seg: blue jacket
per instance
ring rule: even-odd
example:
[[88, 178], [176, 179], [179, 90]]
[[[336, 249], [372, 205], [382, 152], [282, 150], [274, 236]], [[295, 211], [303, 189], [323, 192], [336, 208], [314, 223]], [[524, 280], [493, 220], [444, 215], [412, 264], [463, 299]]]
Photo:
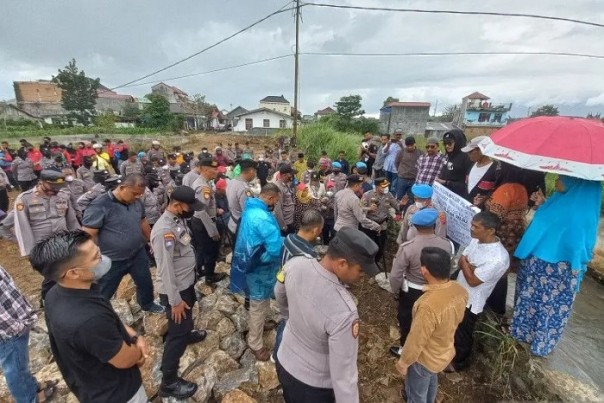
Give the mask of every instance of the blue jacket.
[[253, 300], [263, 300], [270, 299], [273, 295], [273, 290], [277, 274], [280, 268], [283, 240], [280, 234], [280, 228], [273, 214], [268, 210], [268, 206], [261, 200], [256, 198], [247, 198], [238, 231], [237, 239], [231, 267], [231, 282], [230, 287], [231, 291], [244, 294]]

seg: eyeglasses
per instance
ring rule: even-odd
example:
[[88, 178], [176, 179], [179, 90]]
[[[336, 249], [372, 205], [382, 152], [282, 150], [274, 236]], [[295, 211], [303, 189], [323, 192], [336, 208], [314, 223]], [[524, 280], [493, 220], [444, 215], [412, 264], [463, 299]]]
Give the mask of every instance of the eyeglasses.
[[442, 143], [446, 146], [453, 145], [453, 142], [444, 142]]
[[437, 148], [437, 145], [426, 145], [426, 149], [432, 149]]

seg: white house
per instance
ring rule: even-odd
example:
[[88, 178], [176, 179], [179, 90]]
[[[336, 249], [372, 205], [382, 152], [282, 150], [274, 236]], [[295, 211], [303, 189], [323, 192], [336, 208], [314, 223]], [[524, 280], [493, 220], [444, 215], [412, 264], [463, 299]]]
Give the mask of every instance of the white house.
[[249, 111], [236, 115], [237, 122], [233, 130], [237, 132], [244, 132], [260, 134], [267, 134], [276, 130], [283, 129], [288, 129], [293, 127], [293, 117], [290, 115], [274, 111], [267, 108], [260, 108], [258, 109]]
[[272, 110], [284, 114], [291, 115], [292, 113], [290, 102], [282, 96], [268, 96], [260, 100], [259, 107], [260, 109], [264, 108]]

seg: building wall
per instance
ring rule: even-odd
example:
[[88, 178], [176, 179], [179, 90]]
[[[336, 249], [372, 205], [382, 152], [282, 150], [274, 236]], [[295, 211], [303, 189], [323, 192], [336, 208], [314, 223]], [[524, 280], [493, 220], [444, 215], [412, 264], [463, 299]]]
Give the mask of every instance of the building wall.
[[18, 107], [28, 113], [38, 117], [44, 118], [50, 116], [66, 115], [67, 113], [62, 107], [61, 103], [50, 103], [18, 103]]
[[175, 103], [178, 101], [175, 96], [173, 89], [170, 88], [162, 84], [160, 84], [152, 88], [152, 93], [155, 94], [163, 95], [169, 102], [170, 103]]
[[43, 103], [60, 103], [62, 91], [54, 82], [42, 82], [34, 81], [32, 82], [15, 82], [14, 87], [16, 99], [18, 103], [40, 102]]
[[9, 120], [19, 120], [23, 119], [24, 120], [40, 122], [41, 120], [37, 118], [31, 116], [18, 109], [17, 109], [10, 105], [2, 103], [0, 103], [0, 120], [6, 119]]
[[119, 99], [103, 98], [99, 97], [96, 101], [96, 105], [95, 108], [97, 112], [103, 114], [110, 111], [117, 115], [121, 115], [123, 111], [127, 104], [131, 104], [136, 106], [136, 104], [123, 99]]
[[285, 120], [286, 126], [285, 128], [293, 128], [293, 118], [279, 115], [275, 114], [265, 111], [261, 111], [252, 114], [244, 115], [239, 117], [237, 123], [234, 127], [234, 131], [242, 132], [246, 132], [246, 119], [253, 119], [252, 129], [266, 129], [263, 124], [264, 119], [269, 119], [269, 125], [268, 129], [280, 129], [280, 120]]
[[430, 107], [390, 107], [391, 112], [381, 111], [380, 114], [380, 131], [383, 133], [387, 133], [391, 134], [397, 129], [401, 129], [405, 135], [423, 135], [425, 132], [426, 126], [429, 116]]
[[[485, 110], [465, 110], [464, 122], [470, 124], [500, 125], [504, 125], [507, 121], [508, 115], [507, 117], [508, 111], [500, 112]], [[481, 114], [488, 120], [481, 122]], [[496, 115], [501, 115], [497, 122]]]
[[289, 115], [291, 114], [291, 107], [289, 103], [279, 103], [267, 102], [261, 101], [259, 107], [260, 108], [265, 108]]

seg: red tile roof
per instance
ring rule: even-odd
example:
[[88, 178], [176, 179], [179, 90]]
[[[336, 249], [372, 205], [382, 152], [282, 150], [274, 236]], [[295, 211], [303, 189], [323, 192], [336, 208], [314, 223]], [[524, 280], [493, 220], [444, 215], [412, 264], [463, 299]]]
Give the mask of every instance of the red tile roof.
[[319, 110], [314, 114], [319, 115], [328, 115], [333, 114], [336, 112], [333, 108], [329, 107], [327, 107], [321, 110]]
[[489, 97], [479, 92], [475, 92], [471, 94], [465, 97], [463, 97], [471, 100], [476, 99], [482, 100], [486, 100], [490, 99]]
[[428, 107], [428, 108], [432, 105], [428, 102], [391, 102], [386, 105], [386, 107], [414, 107], [423, 108]]

